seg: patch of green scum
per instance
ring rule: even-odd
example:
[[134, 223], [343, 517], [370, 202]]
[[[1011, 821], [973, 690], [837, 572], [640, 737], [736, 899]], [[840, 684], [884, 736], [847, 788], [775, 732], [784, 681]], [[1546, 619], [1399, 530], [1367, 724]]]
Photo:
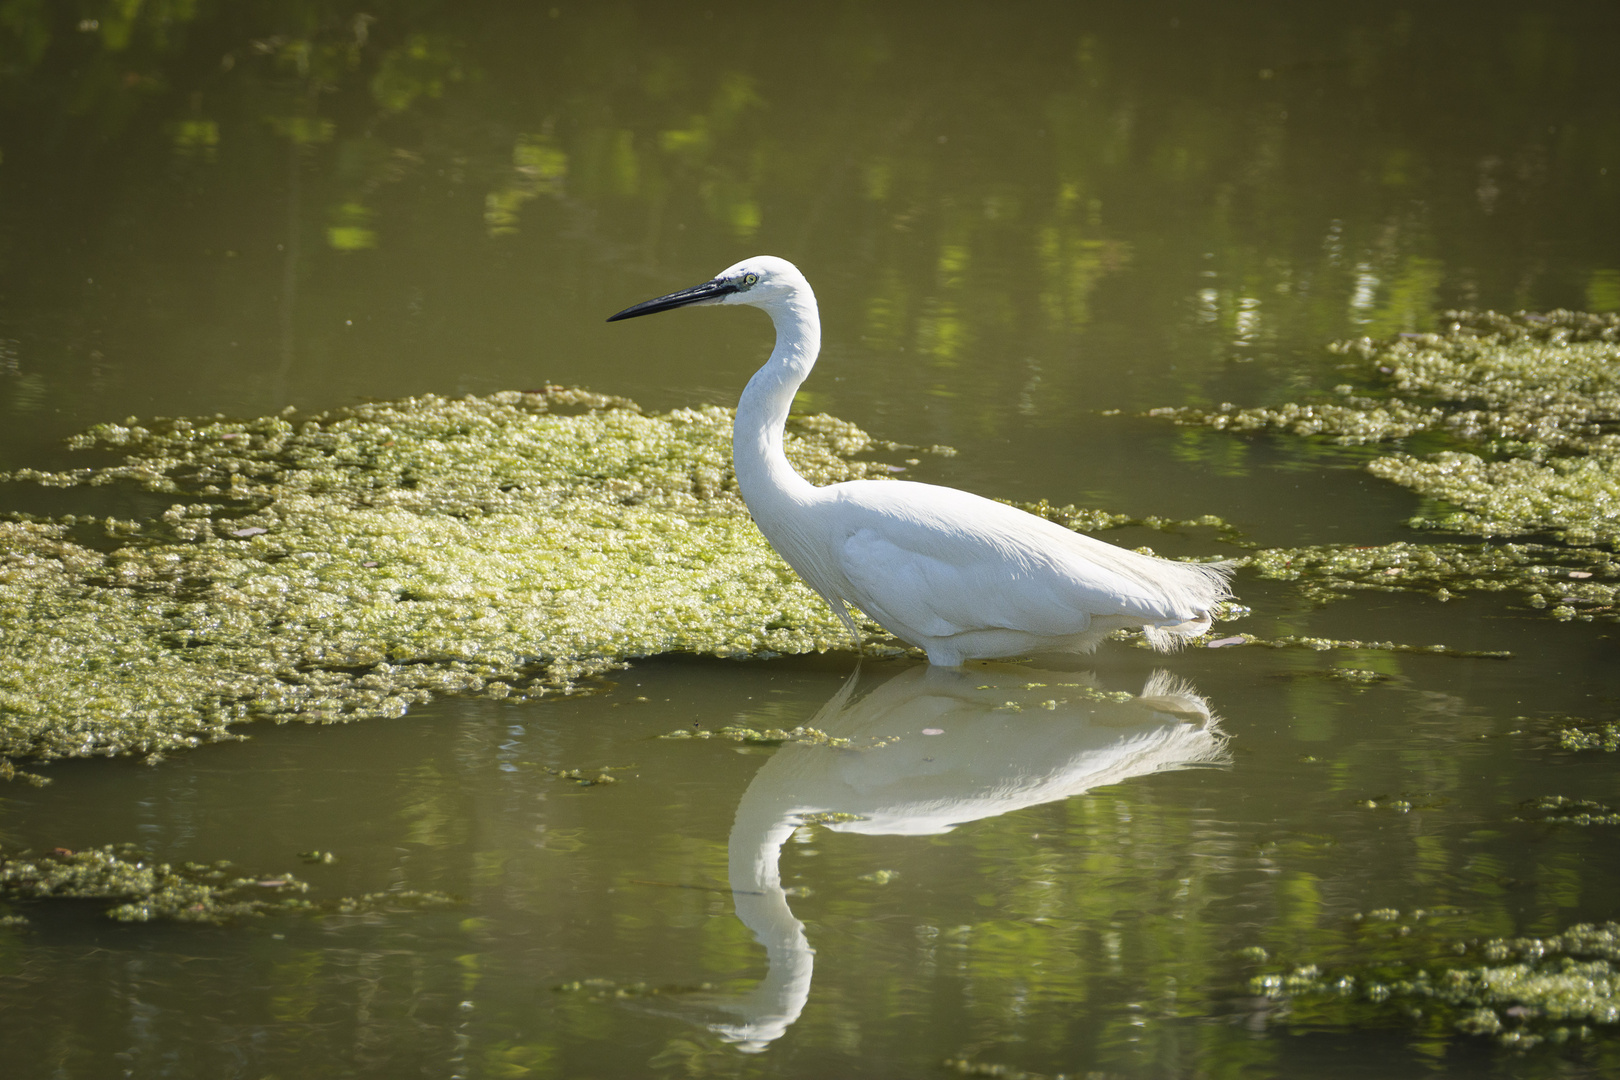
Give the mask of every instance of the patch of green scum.
[[875, 737], [858, 743], [850, 738], [832, 736], [819, 729], [802, 725], [786, 730], [778, 728], [756, 729], [742, 725], [729, 725], [716, 729], [678, 729], [658, 737], [662, 739], [719, 739], [745, 743], [772, 745], [794, 744], [827, 746], [839, 749], [870, 750], [879, 748], [898, 741], [900, 737]]
[[[1111, 692], [1080, 684], [1052, 684], [1066, 690], [1063, 696], [1050, 698], [1039, 702], [1026, 703], [1010, 700], [994, 707], [991, 711], [1020, 713], [1029, 710], [1055, 711], [1059, 707], [1072, 701], [1083, 701], [1116, 704], [1126, 704], [1137, 699], [1137, 695], [1124, 691]], [[1048, 684], [1028, 683], [1025, 689], [1043, 689]], [[988, 685], [979, 689], [992, 689]]]
[[1441, 334], [1405, 334], [1382, 340], [1364, 338], [1337, 343], [1329, 349], [1348, 358], [1355, 374], [1367, 383], [1372, 396], [1358, 394], [1351, 384], [1335, 386], [1331, 400], [1247, 410], [1226, 402], [1215, 409], [1159, 408], [1147, 413], [1183, 424], [1241, 431], [1273, 429], [1349, 444], [1377, 443], [1433, 430], [1486, 452], [1540, 458], [1556, 452], [1598, 453], [1620, 451], [1620, 436], [1613, 427], [1620, 418], [1620, 316], [1558, 311], [1545, 315], [1454, 311], [1443, 314], [1449, 328]]
[[593, 770], [544, 766], [537, 766], [540, 770], [559, 780], [566, 780], [583, 787], [610, 785], [618, 782], [618, 778], [614, 777], [608, 768]]
[[814, 812], [796, 815], [800, 825], [825, 825], [867, 820], [866, 816], [847, 812], [826, 811], [822, 812]]
[[1370, 462], [1367, 470], [1448, 506], [1434, 506], [1410, 520], [1414, 526], [1487, 536], [1504, 536], [1546, 532], [1576, 546], [1615, 545], [1620, 539], [1620, 453], [1611, 451], [1599, 456], [1557, 458], [1544, 463], [1515, 458], [1491, 462], [1471, 453], [1447, 451], [1421, 459], [1403, 453]]
[[1613, 723], [1607, 723], [1595, 730], [1576, 728], [1562, 728], [1557, 732], [1562, 749], [1574, 751], [1597, 750], [1612, 752], [1620, 750], [1620, 726]]
[[1510, 651], [1484, 651], [1456, 649], [1443, 644], [1419, 645], [1384, 641], [1380, 642], [1291, 635], [1269, 640], [1245, 633], [1232, 635], [1203, 646], [1209, 648], [1248, 645], [1278, 649], [1294, 648], [1315, 651], [1325, 651], [1337, 649], [1425, 654], [1478, 659], [1511, 659], [1513, 655]]
[[1445, 808], [1450, 802], [1448, 798], [1406, 793], [1393, 795], [1382, 795], [1371, 798], [1357, 800], [1352, 804], [1358, 808], [1378, 810], [1389, 810], [1398, 813], [1409, 813], [1415, 810], [1435, 810]]
[[1520, 804], [1521, 816], [1518, 820], [1552, 824], [1565, 824], [1583, 826], [1620, 824], [1620, 812], [1609, 806], [1595, 801], [1574, 799], [1555, 795], [1529, 800]]
[[[1449, 548], [1442, 559], [1453, 564], [1465, 587], [1494, 587], [1467, 580], [1472, 576], [1521, 591], [1556, 618], [1618, 618], [1615, 551], [1620, 545], [1620, 316], [1558, 311], [1545, 315], [1449, 311], [1445, 333], [1404, 335], [1384, 340], [1361, 339], [1332, 345], [1368, 390], [1340, 384], [1330, 400], [1271, 408], [1155, 409], [1149, 415], [1230, 431], [1275, 430], [1347, 444], [1379, 444], [1423, 433], [1451, 444], [1432, 453], [1392, 452], [1372, 459], [1366, 469], [1421, 494], [1426, 501], [1411, 525], [1491, 537], [1551, 534], [1568, 547], [1530, 549], [1540, 567], [1509, 575], [1484, 549]], [[1307, 560], [1308, 576], [1324, 595], [1339, 592], [1345, 577], [1319, 559]], [[1556, 572], [1560, 563], [1571, 579], [1592, 579], [1548, 595], [1537, 575]], [[1262, 552], [1257, 565], [1287, 560], [1294, 551]], [[1457, 587], [1443, 575], [1427, 583], [1434, 591]], [[1304, 549], [1316, 553], [1329, 550], [1354, 560], [1351, 549]], [[1467, 563], [1477, 563], [1482, 573], [1469, 575]]]
[[[1481, 944], [1455, 943], [1448, 958], [1431, 957], [1424, 961], [1397, 958], [1358, 970], [1327, 972], [1313, 964], [1255, 977], [1251, 985], [1256, 992], [1278, 1001], [1297, 1002], [1326, 998], [1381, 1008], [1430, 1009], [1442, 1011], [1461, 1032], [1492, 1036], [1505, 1045], [1526, 1049], [1541, 1043], [1593, 1038], [1596, 1028], [1620, 1024], [1620, 923], [1575, 926], [1562, 934], [1546, 938], [1492, 939]], [[1385, 930], [1385, 942], [1412, 952], [1427, 946], [1416, 938], [1404, 947]]]
[[1292, 680], [1314, 679], [1343, 682], [1362, 688], [1392, 681], [1394, 677], [1386, 673], [1365, 669], [1337, 667], [1331, 667], [1304, 671], [1275, 673], [1272, 678]]
[[[179, 497], [169, 510], [144, 522], [83, 517], [0, 521], [0, 757], [52, 758], [133, 752], [151, 754], [229, 737], [228, 725], [253, 717], [330, 721], [396, 715], [433, 695], [529, 696], [562, 689], [637, 657], [680, 651], [730, 657], [818, 651], [851, 644], [841, 623], [771, 550], [747, 516], [730, 471], [730, 411], [713, 407], [648, 416], [624, 400], [555, 389], [450, 400], [432, 396], [377, 403], [310, 416], [100, 425], [73, 445], [119, 455], [113, 465], [56, 473], [22, 470], [9, 478], [63, 486], [129, 484]], [[884, 466], [848, 460], [876, 445], [854, 425], [818, 415], [791, 419], [786, 449], [798, 470], [818, 484], [882, 473]]]
[[1082, 508], [1069, 504], [1054, 506], [1045, 499], [1030, 503], [1008, 503], [1028, 512], [1077, 531], [1094, 532], [1127, 527], [1142, 527], [1164, 532], [1174, 532], [1196, 528], [1208, 528], [1213, 530], [1225, 541], [1240, 546], [1255, 546], [1244, 539], [1240, 530], [1216, 515], [1206, 515], [1193, 519], [1173, 519], [1156, 516], [1136, 517], [1093, 508]]
[[13, 902], [59, 899], [89, 899], [119, 901], [106, 911], [107, 917], [124, 922], [142, 922], [163, 919], [186, 922], [221, 923], [237, 918], [281, 913], [350, 914], [405, 908], [412, 909], [453, 905], [459, 901], [440, 893], [394, 892], [316, 902], [304, 897], [310, 886], [291, 875], [241, 876], [229, 862], [169, 864], [155, 861], [132, 845], [110, 846], [78, 851], [58, 850], [38, 857], [28, 852], [0, 855], [0, 897]]
[[1422, 592], [1444, 600], [1469, 591], [1515, 591], [1530, 605], [1567, 621], [1620, 621], [1620, 555], [1610, 551], [1539, 544], [1419, 544], [1398, 542], [1374, 547], [1332, 545], [1258, 550], [1245, 563], [1261, 577], [1293, 582], [1308, 599], [1324, 602], [1355, 591]]

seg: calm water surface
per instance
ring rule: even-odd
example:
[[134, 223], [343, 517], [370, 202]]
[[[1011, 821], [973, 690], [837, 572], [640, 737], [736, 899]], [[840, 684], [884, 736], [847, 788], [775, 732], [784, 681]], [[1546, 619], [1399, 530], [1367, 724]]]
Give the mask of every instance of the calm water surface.
[[[109, 418], [318, 409], [370, 398], [581, 384], [657, 407], [731, 401], [770, 343], [764, 319], [728, 311], [604, 325], [605, 315], [764, 251], [794, 259], [819, 290], [827, 346], [799, 407], [836, 413], [884, 438], [957, 447], [918, 471], [987, 494], [1180, 517], [1218, 512], [1263, 545], [1404, 538], [1414, 501], [1333, 448], [1182, 431], [1129, 415], [1155, 405], [1283, 402], [1340, 381], [1327, 341], [1429, 328], [1446, 307], [1620, 309], [1620, 79], [1612, 4], [1362, 6], [1329, 14], [1286, 5], [735, 5], [76, 3], [18, 7], [0, 37], [0, 468], [67, 462], [61, 438]], [[455, 910], [206, 928], [109, 924], [92, 904], [29, 908], [30, 928], [0, 930], [0, 1073], [13, 1077], [522, 1076], [938, 1076], [949, 1058], [1051, 1076], [1600, 1076], [1615, 1065], [1615, 1040], [1521, 1056], [1393, 1011], [1354, 1028], [1306, 1007], [1286, 1016], [1248, 990], [1257, 945], [1279, 966], [1320, 960], [1372, 909], [1440, 910], [1455, 937], [1545, 933], [1620, 915], [1614, 832], [1521, 822], [1521, 802], [1544, 796], [1620, 800], [1613, 755], [1558, 750], [1557, 716], [1615, 719], [1620, 651], [1605, 624], [1560, 624], [1501, 600], [1371, 596], [1312, 610], [1283, 586], [1238, 577], [1252, 630], [1513, 651], [1513, 660], [1226, 649], [1157, 658], [1117, 645], [1063, 668], [937, 672], [843, 653], [742, 664], [673, 658], [638, 664], [593, 695], [519, 705], [443, 700], [396, 721], [274, 729], [152, 765], [101, 761], [51, 765], [51, 786], [0, 791], [0, 844], [42, 849], [134, 841], [164, 860], [219, 860], [306, 877], [319, 897], [433, 888], [466, 898]], [[868, 752], [656, 737], [742, 722], [901, 742]], [[1221, 551], [1209, 537], [1120, 534], [1172, 553]], [[64, 496], [6, 485], [4, 507], [49, 513]], [[610, 769], [617, 784], [580, 788], [547, 769]], [[1337, 665], [1391, 676], [1367, 688], [1321, 675]]]

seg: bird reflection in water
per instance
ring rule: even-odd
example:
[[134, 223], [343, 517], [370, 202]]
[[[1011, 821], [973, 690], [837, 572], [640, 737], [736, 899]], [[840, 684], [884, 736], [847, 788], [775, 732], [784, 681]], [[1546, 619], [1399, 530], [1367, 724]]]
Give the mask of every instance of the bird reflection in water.
[[744, 1052], [761, 1052], [795, 1022], [809, 998], [815, 954], [781, 884], [779, 861], [783, 844], [808, 818], [839, 832], [878, 835], [937, 835], [961, 825], [1080, 794], [1101, 785], [1192, 766], [1228, 763], [1226, 740], [1208, 703], [1185, 682], [1160, 671], [1149, 678], [1140, 695], [1125, 700], [1096, 690], [1087, 675], [1041, 671], [1022, 666], [987, 664], [967, 668], [913, 667], [857, 698], [858, 670], [809, 724], [830, 734], [863, 742], [897, 736], [900, 740], [867, 752], [786, 744], [758, 771], [738, 805], [729, 841], [729, 874], [738, 916], [766, 949], [769, 972], [752, 992], [712, 1003], [737, 1019], [708, 1026]]

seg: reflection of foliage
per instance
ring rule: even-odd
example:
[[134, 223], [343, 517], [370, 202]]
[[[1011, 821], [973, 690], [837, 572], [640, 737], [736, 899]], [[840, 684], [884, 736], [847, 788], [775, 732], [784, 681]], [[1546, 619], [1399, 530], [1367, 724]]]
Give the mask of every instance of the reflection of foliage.
[[546, 135], [520, 136], [513, 151], [513, 168], [516, 178], [501, 190], [492, 192], [486, 197], [485, 222], [491, 236], [518, 232], [519, 211], [523, 204], [543, 194], [560, 195], [568, 172], [568, 155], [557, 146], [554, 139]]
[[436, 99], [442, 97], [448, 86], [463, 79], [466, 73], [458, 59], [456, 45], [443, 38], [419, 33], [410, 35], [403, 46], [383, 53], [370, 84], [371, 95], [381, 107], [390, 112], [403, 112], [421, 97]]
[[[264, 123], [275, 136], [305, 150], [336, 143], [341, 160], [371, 159], [365, 175], [352, 177], [330, 212], [329, 243], [339, 251], [370, 247], [376, 243], [367, 198], [379, 183], [393, 178], [394, 154], [365, 154], [370, 133], [339, 122], [336, 111], [352, 113], [354, 99], [364, 91], [383, 115], [398, 114], [443, 97], [447, 89], [469, 76], [454, 40], [423, 32], [401, 33], [403, 15], [420, 16], [420, 5], [385, 2], [360, 12], [280, 0], [243, 5], [210, 0], [162, 0], [81, 5], [75, 20], [61, 10], [75, 5], [34, 6], [15, 0], [0, 10], [0, 32], [20, 41], [25, 62], [0, 69], [0, 78], [24, 94], [61, 96], [70, 102], [70, 111], [95, 117], [104, 124], [140, 124], [139, 94], [167, 103], [166, 90], [186, 90], [186, 105], [168, 124], [176, 155], [217, 164], [222, 149], [255, 142]], [[224, 38], [223, 74], [205, 73], [204, 58]], [[57, 80], [71, 84], [71, 93], [52, 95]], [[51, 61], [69, 62], [66, 71]]]
[[367, 226], [373, 215], [367, 207], [358, 203], [346, 203], [337, 209], [334, 215], [336, 223], [328, 228], [328, 243], [336, 250], [356, 250], [373, 247], [376, 239], [374, 231]]
[[[1130, 15], [1096, 21], [1013, 14], [987, 28], [964, 10], [930, 11], [926, 63], [906, 5], [852, 11], [810, 26], [761, 21], [723, 21], [681, 39], [663, 15], [544, 18], [495, 2], [260, 0], [153, 0], [149, 2], [7, 0], [0, 23], [12, 61], [0, 69], [13, 118], [76, 115], [91, 154], [123, 132], [122, 153], [160, 129], [176, 155], [223, 167], [203, 184], [232, 185], [231, 167], [262, 157], [269, 136], [301, 147], [301, 170], [323, 176], [301, 221], [338, 251], [383, 247], [464, 184], [484, 207], [482, 226], [451, 234], [468, 245], [536, 226], [555, 198], [601, 251], [638, 234], [650, 255], [694, 221], [730, 243], [747, 237], [793, 253], [837, 241], [856, 254], [872, 349], [905, 349], [932, 360], [926, 389], [953, 413], [1059, 415], [1088, 387], [1087, 365], [1046, 360], [1074, 355], [1068, 339], [1092, 326], [1098, 288], [1127, 274], [1143, 302], [1188, 315], [1165, 331], [1198, 339], [1212, 369], [1233, 352], [1297, 366], [1279, 345], [1359, 328], [1382, 334], [1428, 327], [1437, 306], [1507, 271], [1458, 269], [1456, 225], [1415, 210], [1437, 191], [1478, 191], [1479, 215], [1529, 236], [1588, 205], [1570, 187], [1592, 184], [1610, 162], [1605, 122], [1584, 122], [1602, 93], [1566, 100], [1559, 80], [1613, 78], [1595, 35], [1564, 35], [1551, 15], [1430, 26], [1442, 16], [1361, 6], [1335, 14], [1318, 59], [1252, 69], [1257, 12], [1218, 20], [1167, 37]], [[1468, 99], [1478, 129], [1408, 103], [1437, 69]], [[1618, 304], [1612, 267], [1584, 281], [1592, 309]], [[1141, 221], [1167, 215], [1168, 250], [1143, 250]], [[1319, 250], [1282, 251], [1264, 236], [1285, 226], [1289, 236], [1320, 235]], [[1002, 92], [1011, 41], [1020, 44], [1017, 89]], [[1552, 110], [1561, 117], [1557, 140], [1524, 117]], [[1205, 58], [1229, 52], [1233, 59], [1211, 76]], [[233, 199], [280, 199], [262, 185]], [[911, 380], [904, 367], [876, 379]]]
[[744, 117], [763, 103], [750, 78], [736, 71], [721, 74], [707, 111], [690, 116], [685, 126], [663, 130], [659, 136], [660, 147], [684, 168], [700, 176], [697, 187], [710, 214], [742, 239], [754, 234], [761, 222], [761, 211], [752, 191], [759, 179], [757, 162], [737, 161], [734, 154], [725, 153], [727, 137], [733, 135]]

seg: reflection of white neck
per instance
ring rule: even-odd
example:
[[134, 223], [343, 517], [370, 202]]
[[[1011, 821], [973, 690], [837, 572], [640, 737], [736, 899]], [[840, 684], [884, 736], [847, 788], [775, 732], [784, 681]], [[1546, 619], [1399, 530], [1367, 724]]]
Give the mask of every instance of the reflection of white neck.
[[[759, 1052], [785, 1033], [799, 1016], [809, 996], [815, 954], [804, 933], [803, 925], [790, 911], [780, 877], [781, 849], [800, 823], [800, 811], [779, 801], [780, 788], [758, 783], [757, 776], [739, 802], [728, 843], [730, 887], [733, 891], [737, 916], [755, 935], [756, 940], [767, 949], [767, 977], [749, 994], [720, 1004], [720, 1008], [745, 1018], [743, 1023], [711, 1025], [711, 1029], [746, 1052]], [[859, 676], [859, 668], [819, 712], [813, 724], [830, 714], [837, 715], [853, 693]]]
[[967, 668], [911, 667], [853, 703], [854, 675], [809, 725], [857, 741], [898, 735], [900, 742], [867, 752], [841, 751], [821, 746], [784, 746], [760, 769], [739, 803], [729, 841], [729, 872], [738, 916], [767, 950], [768, 973], [754, 991], [719, 1006], [744, 1020], [711, 1028], [749, 1053], [761, 1051], [796, 1021], [809, 997], [815, 955], [781, 885], [780, 860], [783, 846], [807, 813], [855, 813], [860, 819], [826, 826], [832, 830], [873, 834], [941, 834], [961, 824], [1082, 793], [1092, 787], [1195, 764], [1225, 761], [1224, 739], [1206, 702], [1185, 685], [1157, 672], [1139, 697], [1125, 702], [1098, 700], [1085, 677], [1000, 664]]
[[815, 952], [809, 944], [801, 922], [791, 912], [780, 879], [780, 849], [798, 825], [795, 819], [751, 820], [744, 816], [750, 808], [745, 794], [730, 836], [730, 883], [734, 892], [737, 917], [754, 932], [756, 940], [767, 949], [768, 975], [751, 993], [721, 1004], [721, 1008], [743, 1018], [741, 1023], [711, 1025], [712, 1029], [747, 1052], [761, 1052], [796, 1021], [809, 997]]

